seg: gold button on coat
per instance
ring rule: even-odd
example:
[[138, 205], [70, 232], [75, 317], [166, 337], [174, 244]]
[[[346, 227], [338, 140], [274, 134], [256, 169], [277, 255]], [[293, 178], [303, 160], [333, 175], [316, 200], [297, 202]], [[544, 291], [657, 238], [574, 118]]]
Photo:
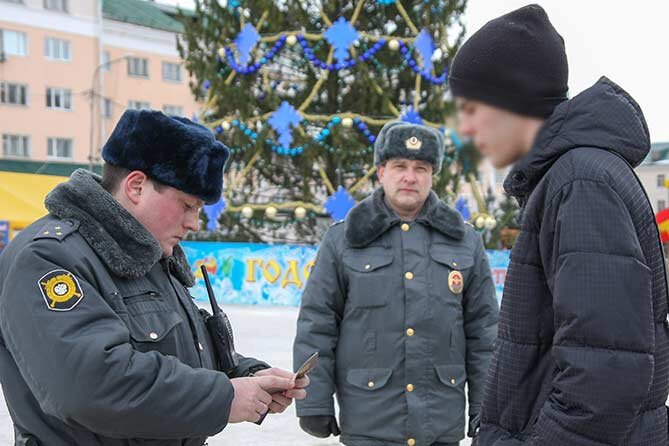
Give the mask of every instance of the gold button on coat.
[[153, 340], [156, 340], [158, 338], [158, 334], [154, 332], [150, 332], [152, 333], [149, 333], [149, 337]]
[[366, 264], [364, 268], [366, 269], [364, 270], [368, 270], [372, 267], [371, 266], [370, 264]]
[[414, 329], [410, 328], [409, 327], [406, 331], [407, 336], [411, 337], [414, 336], [415, 332]]
[[415, 387], [411, 384], [409, 384], [406, 386], [406, 390], [409, 392], [413, 392], [414, 388]]
[[416, 444], [416, 443], [415, 439], [411, 438], [409, 440], [408, 438], [407, 445], [410, 446], [415, 446]]
[[370, 381], [369, 383], [368, 381], [368, 386], [369, 388], [373, 388], [375, 385], [376, 384], [372, 381]]
[[405, 278], [408, 280], [412, 280], [414, 278], [414, 274], [411, 272], [406, 272], [405, 274]]
[[204, 351], [204, 348], [202, 344], [198, 342], [198, 347], [200, 351]]
[[410, 225], [406, 223], [402, 224], [401, 227], [402, 231], [406, 232], [410, 230]]
[[456, 384], [456, 380], [453, 378], [452, 377], [450, 381], [451, 383], [451, 384], [455, 385]]

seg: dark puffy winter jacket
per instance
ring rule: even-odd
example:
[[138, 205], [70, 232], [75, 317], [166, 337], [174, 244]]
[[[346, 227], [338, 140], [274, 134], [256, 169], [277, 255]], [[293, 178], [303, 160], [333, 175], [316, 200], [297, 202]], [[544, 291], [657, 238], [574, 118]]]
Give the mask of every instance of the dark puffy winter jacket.
[[661, 244], [651, 205], [631, 166], [638, 166], [649, 151], [649, 132], [639, 106], [623, 89], [604, 77], [591, 88], [559, 106], [540, 131], [531, 152], [516, 165], [504, 184], [507, 191], [518, 199], [522, 208], [522, 231], [512, 252], [501, 309], [498, 338], [485, 391], [481, 429], [475, 443], [479, 446], [535, 445], [540, 446], [667, 445], [667, 415], [665, 404], [668, 395], [669, 353], [665, 267]]

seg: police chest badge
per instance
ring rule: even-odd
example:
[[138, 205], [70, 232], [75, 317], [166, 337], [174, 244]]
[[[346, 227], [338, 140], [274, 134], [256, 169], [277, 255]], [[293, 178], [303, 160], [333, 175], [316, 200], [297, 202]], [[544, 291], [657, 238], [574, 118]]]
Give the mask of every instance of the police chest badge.
[[415, 136], [411, 137], [405, 141], [405, 147], [410, 150], [419, 150], [422, 146], [422, 141], [418, 138]]
[[451, 292], [455, 294], [459, 294], [462, 293], [464, 286], [464, 282], [462, 274], [460, 271], [452, 271], [448, 277], [448, 285]]
[[62, 269], [58, 269], [45, 274], [42, 278], [38, 280], [38, 285], [49, 310], [56, 311], [68, 311], [72, 309], [83, 299], [84, 295], [80, 285], [76, 277], [68, 271]]

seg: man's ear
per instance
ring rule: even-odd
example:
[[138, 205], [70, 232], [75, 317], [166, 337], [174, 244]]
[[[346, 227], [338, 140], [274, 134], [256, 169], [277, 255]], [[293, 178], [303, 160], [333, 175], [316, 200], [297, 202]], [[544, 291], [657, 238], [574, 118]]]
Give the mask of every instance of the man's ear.
[[379, 180], [380, 182], [383, 178], [383, 177], [385, 169], [385, 164], [381, 164], [377, 166], [377, 171], [376, 173]]
[[126, 197], [132, 204], [137, 205], [141, 200], [142, 195], [148, 185], [149, 179], [145, 173], [140, 171], [133, 171], [128, 174], [123, 182], [123, 187], [122, 189]]

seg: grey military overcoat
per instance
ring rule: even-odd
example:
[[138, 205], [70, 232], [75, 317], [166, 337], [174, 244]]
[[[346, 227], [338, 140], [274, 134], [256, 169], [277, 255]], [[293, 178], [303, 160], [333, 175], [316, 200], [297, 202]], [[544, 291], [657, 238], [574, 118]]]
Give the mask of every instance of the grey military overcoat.
[[432, 192], [415, 222], [402, 222], [388, 206], [380, 188], [350, 212], [345, 222], [333, 226], [324, 237], [303, 297], [294, 349], [294, 360], [297, 365], [315, 350], [320, 352], [321, 362], [311, 375], [312, 381], [307, 399], [297, 403], [297, 416], [334, 415], [333, 393], [337, 393], [343, 442], [348, 445], [429, 445], [459, 441], [464, 436], [465, 414], [465, 384], [468, 383], [470, 414], [477, 414], [483, 397], [482, 393], [496, 331], [498, 307], [486, 253], [480, 235]]
[[[177, 245], [173, 257], [161, 259], [161, 250], [154, 238], [100, 186], [99, 179], [84, 171], [76, 171], [68, 182], [56, 188], [46, 200], [50, 214], [21, 232], [0, 255], [0, 377], [6, 402], [14, 424], [18, 445], [69, 446], [75, 445], [98, 446], [199, 446], [226, 426], [234, 393], [229, 377], [217, 370], [212, 344], [201, 315], [185, 287], [193, 284], [193, 278], [182, 250]], [[241, 358], [240, 367], [231, 375], [238, 376], [268, 366], [250, 358]]]

